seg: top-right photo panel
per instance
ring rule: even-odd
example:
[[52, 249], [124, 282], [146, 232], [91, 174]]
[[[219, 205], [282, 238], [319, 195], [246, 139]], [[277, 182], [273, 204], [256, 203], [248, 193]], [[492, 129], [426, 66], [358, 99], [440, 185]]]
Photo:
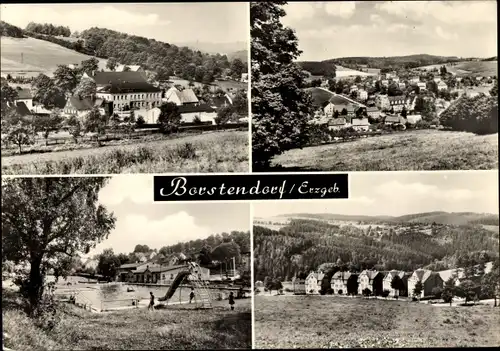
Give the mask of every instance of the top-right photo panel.
[[251, 56], [252, 172], [462, 170], [498, 169], [497, 5], [495, 1], [355, 1], [312, 2], [251, 2]]

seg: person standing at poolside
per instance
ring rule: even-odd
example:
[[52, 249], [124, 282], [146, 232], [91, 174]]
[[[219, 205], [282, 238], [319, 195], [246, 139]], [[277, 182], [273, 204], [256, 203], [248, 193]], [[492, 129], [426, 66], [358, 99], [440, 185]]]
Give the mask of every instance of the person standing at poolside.
[[148, 308], [148, 310], [153, 310], [154, 312], [154, 298], [155, 298], [152, 292], [150, 292], [150, 302]]

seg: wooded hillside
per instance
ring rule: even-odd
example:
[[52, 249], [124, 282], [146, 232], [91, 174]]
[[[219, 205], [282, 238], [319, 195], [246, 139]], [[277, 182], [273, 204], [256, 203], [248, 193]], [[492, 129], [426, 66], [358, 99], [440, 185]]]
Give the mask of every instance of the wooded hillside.
[[350, 225], [341, 226], [329, 224], [323, 221], [291, 219], [290, 224], [277, 231], [255, 225], [253, 230], [254, 242], [254, 258], [255, 280], [262, 280], [266, 276], [282, 279], [289, 279], [300, 271], [316, 270], [321, 264], [328, 263], [342, 264], [352, 271], [359, 271], [370, 268], [385, 270], [395, 269], [409, 271], [424, 267], [436, 270], [450, 269], [455, 267], [461, 256], [476, 252], [482, 252], [491, 257], [498, 256], [498, 234], [487, 230], [478, 225], [466, 225], [458, 226], [435, 224], [421, 224], [411, 223], [380, 227], [376, 225], [361, 227]]

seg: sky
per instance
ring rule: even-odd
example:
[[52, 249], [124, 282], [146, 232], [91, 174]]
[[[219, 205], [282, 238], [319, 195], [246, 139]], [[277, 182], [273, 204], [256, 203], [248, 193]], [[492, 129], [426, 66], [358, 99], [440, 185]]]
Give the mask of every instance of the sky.
[[226, 43], [243, 41], [247, 43], [249, 32], [249, 8], [247, 3], [144, 3], [140, 4], [128, 3], [82, 3], [78, 4], [1, 4], [0, 19], [24, 29], [29, 22], [46, 23], [67, 26], [73, 31], [80, 31], [93, 27], [106, 28], [170, 43], [199, 42]]
[[299, 60], [321, 60], [351, 56], [392, 56], [416, 54], [425, 54], [466, 57], [489, 57], [497, 55], [497, 38], [496, 1], [484, 1], [346, 1], [324, 2], [290, 2], [284, 8], [288, 15], [282, 18], [283, 24], [294, 29], [299, 40], [299, 47], [303, 52]]
[[349, 199], [343, 199], [303, 201], [272, 201], [253, 203], [253, 216], [263, 218], [293, 213], [327, 213], [349, 215], [379, 215], [396, 216], [435, 211], [488, 213], [499, 214], [498, 191], [498, 171], [450, 171], [448, 172], [354, 172], [349, 174], [349, 183], [350, 192]]
[[136, 244], [148, 245], [152, 249], [175, 244], [179, 242], [206, 238], [210, 235], [225, 232], [250, 230], [250, 205], [246, 203], [153, 203], [153, 177], [146, 175], [121, 175], [112, 177], [104, 188], [99, 192], [99, 202], [115, 215], [117, 219], [115, 228], [110, 234], [108, 238], [99, 244], [87, 256], [92, 256], [99, 253], [108, 248], [112, 248], [115, 253], [126, 252], [132, 252]]

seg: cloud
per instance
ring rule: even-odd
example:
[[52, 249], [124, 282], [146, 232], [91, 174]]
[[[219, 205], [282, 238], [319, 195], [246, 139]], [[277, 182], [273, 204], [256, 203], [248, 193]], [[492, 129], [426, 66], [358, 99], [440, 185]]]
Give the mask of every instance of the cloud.
[[120, 203], [127, 199], [135, 203], [141, 204], [144, 203], [153, 204], [153, 181], [152, 177], [141, 175], [119, 175], [111, 178], [106, 186], [99, 192], [99, 202], [106, 206], [112, 206]]
[[324, 8], [325, 8], [326, 13], [330, 15], [347, 19], [353, 16], [355, 12], [356, 8], [356, 6], [355, 2], [330, 2], [326, 3]]
[[482, 23], [487, 22], [496, 23], [496, 1], [454, 1], [450, 2], [438, 1], [395, 1], [393, 2], [384, 2], [375, 4], [375, 8], [379, 10], [395, 16], [420, 20], [424, 19], [428, 17], [432, 17], [439, 21], [449, 24]]
[[113, 248], [115, 253], [126, 252], [131, 252], [137, 244], [144, 244], [157, 249], [167, 245], [172, 245], [182, 241], [188, 241], [208, 237], [212, 232], [210, 228], [197, 225], [194, 217], [183, 211], [156, 220], [152, 220], [143, 215], [131, 214], [119, 220], [116, 227], [105, 241], [101, 242], [90, 254], [98, 253], [107, 248]]
[[374, 23], [375, 24], [382, 24], [386, 22], [384, 20], [380, 15], [376, 14], [371, 14], [370, 17], [370, 21]]
[[285, 18], [293, 21], [305, 19], [313, 17], [315, 13], [315, 9], [317, 8], [316, 4], [308, 2], [289, 2], [284, 9], [287, 15]]
[[83, 30], [92, 27], [104, 27], [121, 31], [130, 32], [130, 27], [148, 27], [166, 25], [170, 23], [170, 21], [162, 19], [159, 14], [153, 13], [146, 13], [146, 14], [119, 9], [112, 5], [95, 5], [91, 7], [80, 4], [81, 5], [69, 11], [58, 11], [43, 4], [35, 4], [25, 5], [18, 4], [14, 5], [5, 5], [1, 6], [2, 20], [7, 22], [24, 28], [30, 22], [42, 22], [51, 23], [55, 25], [69, 25], [72, 30]]
[[397, 33], [403, 31], [404, 31], [410, 28], [408, 25], [400, 23], [396, 23], [388, 26], [387, 26], [385, 30], [390, 33]]
[[424, 184], [419, 182], [409, 183], [403, 183], [395, 180], [379, 185], [375, 190], [376, 193], [381, 195], [399, 197], [397, 198], [412, 197], [424, 197], [443, 200], [465, 200], [474, 198], [478, 196], [478, 192], [473, 192], [467, 189], [442, 189], [435, 185]]
[[448, 40], [458, 40], [458, 35], [455, 33], [449, 33], [443, 30], [441, 26], [437, 26], [435, 29], [435, 33], [440, 37], [443, 39]]

